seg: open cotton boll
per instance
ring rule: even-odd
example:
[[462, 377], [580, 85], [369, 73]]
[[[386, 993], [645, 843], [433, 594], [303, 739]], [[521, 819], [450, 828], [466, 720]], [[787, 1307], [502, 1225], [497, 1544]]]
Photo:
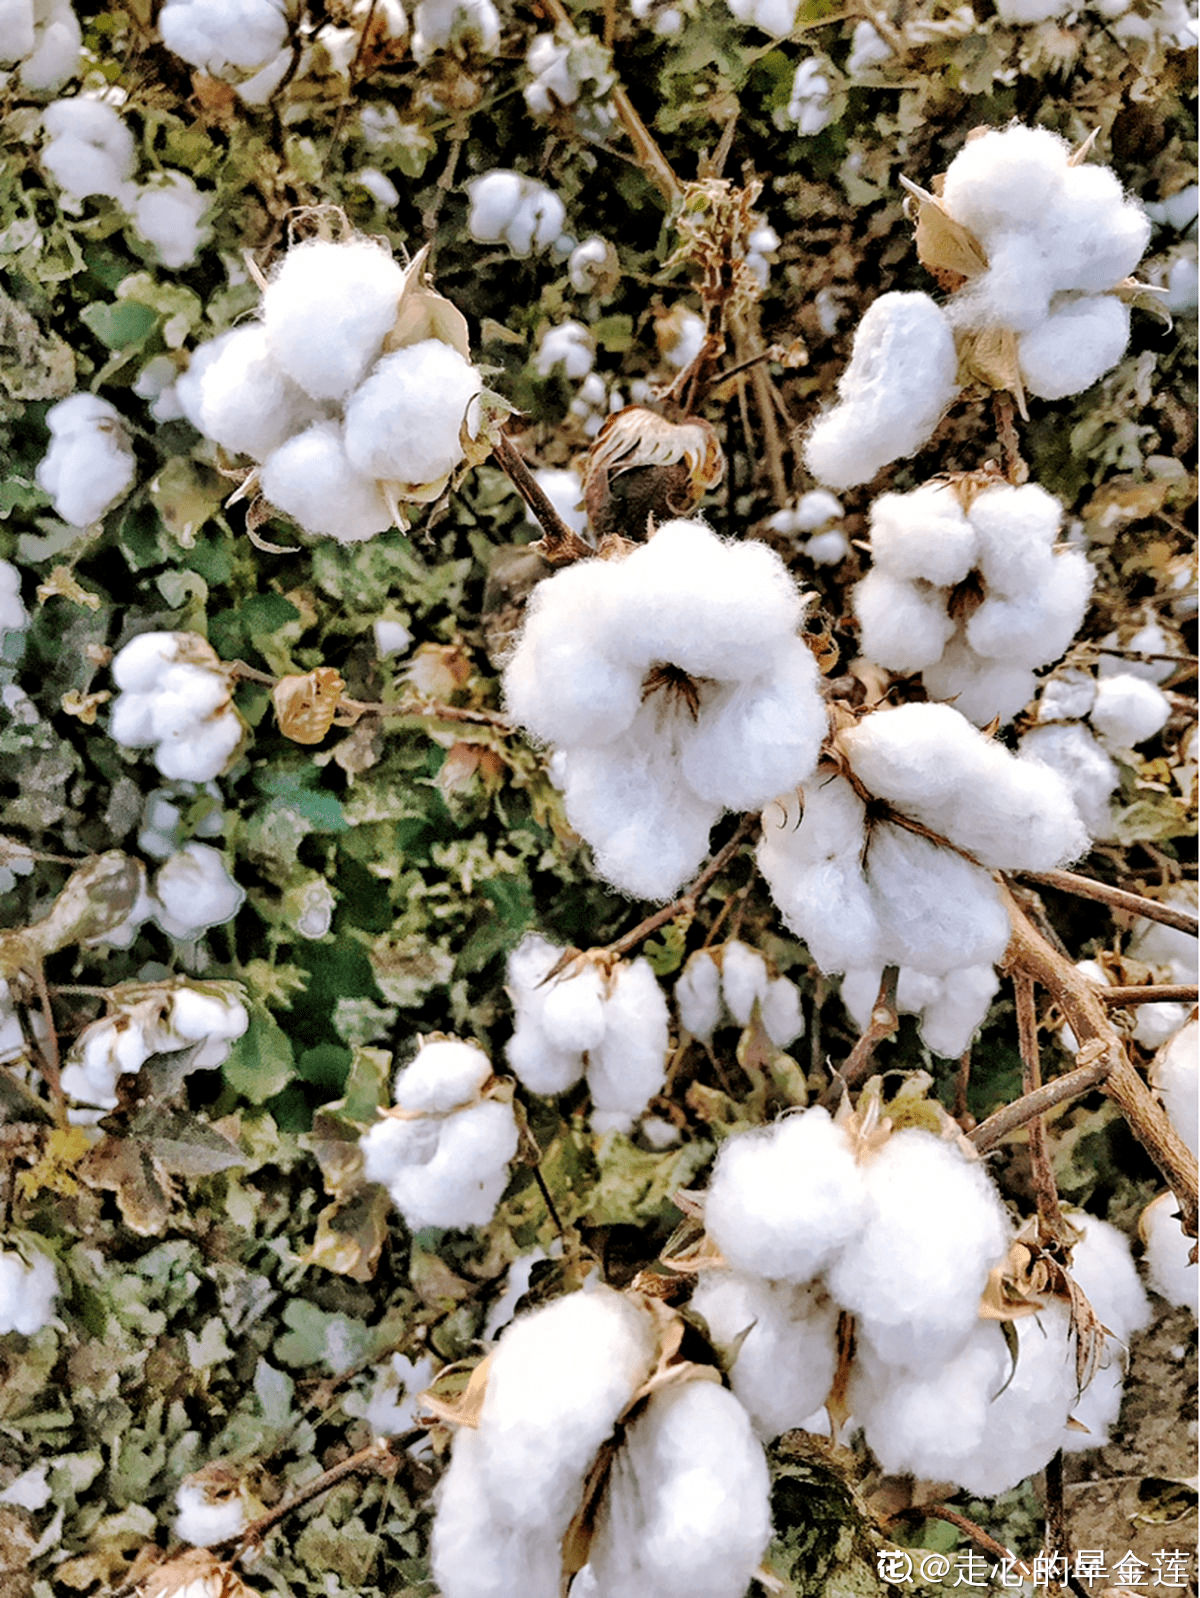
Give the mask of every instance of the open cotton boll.
[[173, 1529], [179, 1539], [196, 1547], [206, 1547], [237, 1536], [248, 1523], [244, 1501], [239, 1493], [210, 1500], [204, 1485], [185, 1480], [177, 1489], [175, 1498], [177, 1513]]
[[955, 327], [973, 329], [1004, 328], [1023, 333], [1037, 325], [1047, 314], [1054, 285], [1051, 263], [1046, 259], [1040, 239], [1021, 233], [1001, 233], [990, 244], [988, 267], [958, 291], [950, 303], [948, 312]]
[[669, 1016], [666, 999], [648, 962], [643, 958], [616, 967], [604, 1007], [604, 1039], [588, 1053], [587, 1080], [593, 1103], [591, 1125], [595, 1131], [628, 1131], [664, 1083], [669, 1034]]
[[547, 330], [542, 339], [534, 360], [534, 368], [541, 377], [548, 377], [559, 367], [568, 379], [581, 379], [591, 371], [595, 360], [595, 344], [592, 336], [584, 325], [576, 321], [569, 320]]
[[766, 1441], [801, 1424], [824, 1404], [833, 1384], [837, 1366], [837, 1307], [818, 1286], [797, 1286], [771, 1282], [738, 1272], [712, 1270], [701, 1274], [688, 1306], [705, 1319], [715, 1346], [726, 1359], [735, 1358], [729, 1373], [732, 1391], [746, 1410], [759, 1436]]
[[905, 673], [919, 671], [939, 661], [957, 625], [947, 611], [944, 593], [925, 584], [920, 585], [893, 577], [885, 568], [874, 567], [853, 590], [852, 605], [859, 624], [863, 652], [868, 658], [891, 670]]
[[1130, 307], [1110, 294], [1069, 299], [1055, 304], [1044, 321], [1018, 339], [1018, 357], [1021, 375], [1027, 391], [1041, 398], [1052, 401], [1082, 392], [1115, 366], [1128, 346], [1130, 331]]
[[796, 0], [727, 0], [730, 11], [738, 20], [755, 25], [764, 31], [776, 37], [782, 37], [790, 32], [795, 23], [796, 15]]
[[63, 192], [65, 207], [78, 211], [82, 199], [96, 195], [107, 196], [123, 204], [130, 196], [130, 182], [137, 163], [135, 139], [117, 111], [110, 104], [88, 95], [54, 101], [42, 114], [42, 124], [49, 138], [42, 154], [42, 163]]
[[167, 48], [190, 64], [216, 77], [236, 76], [238, 72], [257, 71], [280, 53], [288, 36], [288, 22], [283, 0], [167, 0], [158, 17], [159, 32]]
[[479, 242], [505, 242], [514, 256], [522, 258], [549, 248], [560, 239], [566, 219], [565, 205], [557, 193], [535, 179], [517, 173], [497, 169], [474, 179], [467, 185], [470, 198], [468, 232]]
[[1198, 1071], [1200, 1067], [1200, 1025], [1193, 1020], [1175, 1035], [1158, 1053], [1151, 1068], [1151, 1082], [1157, 1091], [1172, 1125], [1195, 1157], [1197, 1152], [1200, 1105], [1198, 1101]]
[[1035, 232], [1061, 195], [1071, 149], [1059, 135], [1045, 128], [1016, 125], [1001, 131], [991, 130], [974, 139], [969, 138], [946, 172], [941, 198], [948, 212], [987, 245], [996, 234], [1020, 230]]
[[1088, 671], [1070, 669], [1057, 672], [1046, 683], [1039, 697], [1035, 719], [1040, 724], [1078, 720], [1087, 716], [1095, 699], [1097, 686], [1095, 677]]
[[939, 976], [965, 965], [981, 965], [999, 960], [1008, 944], [1011, 927], [998, 888], [989, 873], [946, 848], [897, 825], [886, 823], [874, 825], [869, 837], [865, 872], [878, 921], [878, 941], [886, 962], [910, 966]]
[[999, 989], [999, 979], [991, 964], [968, 966], [948, 972], [940, 984], [940, 993], [922, 1007], [919, 1026], [921, 1038], [934, 1053], [946, 1058], [959, 1058], [970, 1045], [987, 1016], [992, 1001]]
[[1062, 520], [1062, 504], [1037, 484], [1029, 483], [1019, 486], [997, 484], [979, 495], [971, 505], [969, 520], [978, 544], [977, 564], [989, 589], [1009, 597], [1019, 596], [1048, 577], [1053, 565], [1052, 551]]
[[72, 526], [85, 527], [97, 522], [127, 491], [136, 475], [136, 463], [117, 409], [108, 402], [92, 394], [79, 393], [57, 403], [45, 415], [53, 439], [35, 474], [38, 486], [51, 497], [56, 513]]
[[1084, 164], [1068, 168], [1052, 218], [1055, 281], [1059, 288], [1096, 294], [1112, 288], [1135, 270], [1150, 240], [1151, 222], [1140, 203], [1125, 197], [1118, 177], [1108, 168]]
[[1156, 1049], [1168, 1041], [1185, 1024], [1191, 1008], [1187, 1003], [1166, 1003], [1141, 1004], [1137, 1008], [1133, 1037], [1144, 1049]]
[[[18, 62], [17, 75], [24, 91], [35, 93], [56, 92], [79, 71], [82, 37], [80, 25], [68, 0], [35, 0], [31, 8], [21, 7], [22, 19], [17, 26], [23, 29], [26, 17], [32, 24], [33, 33], [6, 43], [4, 47], [10, 52], [8, 59], [23, 56]], [[28, 50], [16, 48], [25, 43], [25, 37], [30, 41]], [[9, 25], [6, 17], [0, 25], [1, 32]]]
[[896, 578], [925, 581], [939, 587], [950, 587], [962, 581], [976, 563], [978, 536], [973, 520], [968, 519], [951, 485], [931, 481], [906, 494], [887, 493], [874, 501], [870, 514], [872, 557], [876, 568]]
[[[1103, 647], [1118, 649], [1119, 653], [1101, 653], [1098, 674], [1101, 678], [1118, 675], [1130, 674], [1151, 682], [1162, 683], [1171, 675], [1176, 666], [1171, 658], [1180, 654], [1180, 645], [1177, 638], [1169, 635], [1155, 617], [1123, 641], [1118, 633], [1114, 632], [1104, 636]], [[1167, 658], [1141, 660], [1125, 657], [1137, 654]]]
[[888, 293], [873, 302], [856, 331], [851, 359], [838, 384], [838, 403], [818, 419], [805, 444], [805, 462], [818, 481], [834, 488], [846, 488], [870, 481], [883, 466], [901, 457], [915, 454], [928, 440], [941, 417], [958, 393], [956, 350], [952, 328], [944, 312], [927, 296], [920, 293]]
[[455, 44], [466, 44], [483, 56], [494, 56], [500, 45], [500, 17], [491, 0], [420, 0], [413, 17], [412, 47], [414, 58], [418, 64], [424, 64], [436, 51], [448, 48]]
[[341, 244], [320, 240], [306, 241], [289, 250], [262, 297], [262, 319], [271, 356], [282, 370], [315, 400], [342, 400], [358, 385], [382, 352], [383, 342], [394, 323], [405, 274], [387, 249], [360, 237]]
[[204, 434], [225, 448], [261, 462], [292, 435], [319, 417], [319, 407], [278, 368], [269, 351], [264, 328], [256, 323], [235, 328], [214, 342], [217, 347], [199, 374], [197, 423]]
[[1127, 1343], [1132, 1334], [1146, 1329], [1152, 1322], [1153, 1314], [1132, 1257], [1129, 1240], [1118, 1228], [1093, 1216], [1080, 1212], [1071, 1212], [1067, 1220], [1084, 1234], [1072, 1251], [1070, 1274], [1087, 1296], [1098, 1318], [1120, 1343]]
[[[802, 136], [810, 137], [820, 132], [835, 119], [834, 97], [828, 73], [828, 64], [820, 57], [810, 56], [800, 61], [796, 68], [786, 109], [786, 119], [795, 124]], [[790, 5], [790, 0], [780, 0], [780, 5]]]
[[477, 1433], [482, 1502], [494, 1516], [513, 1526], [551, 1526], [561, 1537], [577, 1506], [585, 1474], [621, 1414], [650, 1373], [657, 1349], [654, 1319], [631, 1300], [606, 1287], [592, 1287], [571, 1294], [514, 1321], [502, 1335], [493, 1355]]
[[604, 1039], [606, 1008], [603, 979], [597, 966], [588, 964], [576, 971], [566, 973], [545, 987], [542, 998], [540, 1022], [545, 1037], [558, 1050], [583, 1052], [598, 1047]]
[[608, 1492], [600, 1511], [589, 1560], [600, 1598], [742, 1598], [771, 1536], [769, 1476], [765, 1457], [744, 1410], [733, 1394], [711, 1381], [695, 1381], [660, 1389], [628, 1427], [623, 1445], [613, 1465]]
[[773, 1280], [806, 1283], [826, 1268], [858, 1233], [869, 1211], [866, 1186], [849, 1141], [823, 1108], [815, 1107], [784, 1118], [771, 1127], [730, 1137], [719, 1154], [705, 1200], [705, 1227], [731, 1267]]
[[777, 1048], [786, 1048], [804, 1034], [805, 1024], [799, 989], [788, 978], [780, 976], [769, 982], [761, 1006], [761, 1018], [768, 1037]]
[[155, 764], [163, 776], [176, 780], [200, 783], [210, 781], [223, 772], [245, 739], [245, 726], [230, 706], [205, 720], [179, 729], [161, 740], [154, 749]]
[[21, 576], [18, 568], [8, 561], [0, 559], [0, 648], [2, 648], [6, 634], [23, 632], [27, 628], [29, 618], [21, 599]]
[[1003, 722], [1011, 721], [1036, 693], [1037, 677], [1031, 668], [979, 656], [967, 643], [960, 628], [948, 643], [940, 660], [925, 668], [922, 681], [927, 693], [935, 700], [950, 701], [963, 717], [977, 727], [984, 727], [997, 717]]
[[709, 1041], [720, 1022], [723, 1008], [721, 996], [721, 973], [713, 956], [704, 949], [695, 953], [689, 958], [675, 987], [674, 994], [681, 1026], [695, 1038], [703, 1042]]
[[185, 661], [167, 665], [160, 676], [150, 709], [150, 724], [153, 739], [159, 740], [183, 733], [190, 733], [196, 723], [203, 721], [229, 702], [230, 684], [223, 675], [190, 662]]
[[859, 1334], [886, 1363], [927, 1372], [958, 1352], [976, 1323], [980, 1299], [990, 1271], [1006, 1252], [1012, 1229], [1002, 1202], [981, 1164], [969, 1160], [957, 1147], [924, 1130], [909, 1128], [896, 1132], [860, 1170], [866, 1201], [860, 1229], [831, 1263], [825, 1280], [835, 1300], [858, 1317]]
[[169, 1007], [163, 1029], [154, 1034], [151, 1041], [155, 1050], [183, 1049], [199, 1041], [203, 1046], [192, 1059], [194, 1068], [208, 1068], [222, 1063], [228, 1057], [231, 1043], [246, 1032], [249, 1022], [247, 1010], [235, 993], [206, 991], [181, 983], [171, 990]]
[[363, 1174], [366, 1180], [389, 1186], [406, 1166], [426, 1166], [436, 1152], [440, 1129], [439, 1124], [432, 1119], [405, 1120], [382, 1115], [358, 1140], [363, 1162]]
[[171, 171], [158, 174], [149, 180], [138, 190], [130, 208], [134, 229], [142, 239], [151, 245], [161, 263], [171, 269], [180, 269], [193, 264], [200, 249], [211, 235], [211, 230], [201, 221], [210, 199], [197, 188], [191, 178], [181, 172]]
[[462, 1228], [486, 1225], [491, 1219], [508, 1183], [508, 1164], [516, 1153], [519, 1137], [511, 1105], [491, 1100], [459, 1110], [441, 1122], [436, 1148], [427, 1162], [401, 1167], [387, 1184], [390, 1197], [412, 1231], [430, 1227]]
[[765, 997], [768, 981], [768, 974], [764, 956], [743, 942], [733, 939], [724, 945], [721, 955], [721, 979], [725, 1003], [733, 1019], [743, 1028], [749, 1024], [755, 1004], [760, 1004]]
[[1111, 748], [1128, 749], [1147, 741], [1161, 731], [1170, 715], [1170, 702], [1156, 685], [1129, 673], [1121, 673], [1103, 677], [1096, 685], [1095, 698], [1090, 714], [1092, 726]]
[[28, 1263], [15, 1251], [0, 1251], [0, 1334], [15, 1332], [28, 1336], [34, 1335], [51, 1321], [58, 1292], [58, 1280], [54, 1264], [48, 1255], [38, 1250], [30, 1249]]
[[208, 845], [192, 842], [168, 859], [158, 870], [153, 890], [158, 903], [154, 916], [164, 931], [177, 938], [194, 939], [208, 927], [226, 923], [235, 917], [245, 899], [245, 893], [226, 869], [220, 853]]
[[1151, 1202], [1140, 1218], [1139, 1227], [1145, 1242], [1143, 1260], [1151, 1288], [1173, 1306], [1190, 1308], [1194, 1316], [1197, 1312], [1198, 1268], [1188, 1260], [1196, 1240], [1183, 1232], [1178, 1199], [1168, 1190]]
[[448, 476], [465, 457], [460, 436], [483, 382], [477, 372], [454, 348], [432, 337], [385, 356], [347, 402], [345, 414], [345, 449], [350, 462], [364, 476], [416, 485], [436, 482]]
[[1020, 754], [1053, 769], [1066, 781], [1077, 811], [1093, 838], [1104, 839], [1111, 835], [1112, 822], [1110, 798], [1119, 785], [1119, 774], [1115, 765], [1086, 727], [1077, 722], [1035, 726], [1022, 736], [1018, 746]]
[[341, 425], [333, 421], [319, 421], [290, 438], [264, 460], [260, 478], [263, 495], [309, 533], [329, 535], [343, 543], [360, 542], [391, 527], [392, 515], [375, 481], [355, 470], [347, 455]]
[[486, 1446], [478, 1431], [462, 1427], [455, 1437], [451, 1463], [438, 1486], [431, 1542], [431, 1562], [434, 1579], [443, 1598], [510, 1598], [517, 1592], [524, 1598], [560, 1598], [562, 1574], [561, 1536], [544, 1524], [516, 1525], [490, 1514], [486, 1486], [480, 1467]]
[[492, 1072], [491, 1064], [485, 1053], [474, 1045], [457, 1040], [435, 1040], [424, 1045], [411, 1062], [398, 1073], [394, 1087], [395, 1103], [403, 1109], [435, 1113], [444, 1113], [474, 1101]]

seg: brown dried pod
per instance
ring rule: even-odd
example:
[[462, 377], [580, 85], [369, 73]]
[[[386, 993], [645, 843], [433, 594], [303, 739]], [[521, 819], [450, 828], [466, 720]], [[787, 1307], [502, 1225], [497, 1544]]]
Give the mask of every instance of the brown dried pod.
[[686, 517], [724, 474], [725, 460], [715, 432], [709, 423], [695, 417], [675, 423], [644, 407], [628, 406], [608, 417], [589, 453], [584, 479], [584, 501], [595, 540], [618, 534], [637, 540], [646, 537], [650, 527], [678, 517]]
[[317, 744], [325, 737], [334, 721], [345, 687], [344, 681], [334, 668], [320, 667], [308, 673], [284, 676], [273, 688], [271, 696], [280, 730], [289, 739], [303, 745]]

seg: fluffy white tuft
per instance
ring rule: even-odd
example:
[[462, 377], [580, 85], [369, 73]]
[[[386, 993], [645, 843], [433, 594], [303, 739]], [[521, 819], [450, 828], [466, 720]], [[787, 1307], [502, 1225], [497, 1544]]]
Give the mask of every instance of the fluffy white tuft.
[[37, 485], [52, 497], [56, 513], [74, 526], [83, 527], [94, 523], [125, 494], [135, 477], [136, 465], [119, 412], [109, 402], [89, 393], [78, 393], [53, 405], [45, 415], [52, 443], [35, 471]]

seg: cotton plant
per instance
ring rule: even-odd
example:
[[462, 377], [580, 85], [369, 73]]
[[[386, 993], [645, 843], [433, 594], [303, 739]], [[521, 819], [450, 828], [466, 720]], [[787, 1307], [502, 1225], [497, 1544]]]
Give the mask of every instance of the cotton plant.
[[784, 37], [796, 26], [797, 8], [796, 0], [727, 0], [728, 7], [733, 16], [743, 23], [754, 26], [775, 37]]
[[497, 1094], [490, 1060], [477, 1046], [452, 1038], [437, 1038], [424, 1043], [412, 1061], [398, 1072], [394, 1086], [394, 1105], [384, 1110], [360, 1140], [365, 1179], [383, 1185], [408, 1226], [415, 1231], [430, 1226], [464, 1228], [488, 1224], [509, 1181], [509, 1164], [517, 1152], [519, 1137], [511, 1101]]
[[67, 1056], [62, 1073], [62, 1090], [79, 1105], [111, 1110], [117, 1103], [120, 1076], [135, 1073], [154, 1055], [191, 1051], [187, 1071], [217, 1067], [228, 1057], [234, 1041], [246, 1031], [249, 1021], [241, 989], [232, 982], [171, 980], [157, 983], [125, 984], [108, 991], [109, 1013], [81, 1030]]
[[699, 521], [671, 521], [622, 558], [585, 560], [558, 572], [537, 587], [504, 679], [508, 713], [534, 737], [557, 752], [568, 821], [591, 844], [598, 871], [618, 889], [650, 899], [667, 899], [699, 865], [708, 849], [709, 832], [723, 810], [755, 808], [809, 776], [827, 726], [815, 660], [798, 633], [804, 604], [779, 556], [760, 543], [725, 543]]
[[70, 0], [9, 0], [0, 11], [0, 83], [12, 80], [25, 93], [55, 93], [79, 72], [82, 50], [81, 29]]
[[766, 524], [769, 530], [786, 537], [801, 539], [800, 547], [804, 555], [816, 565], [835, 565], [850, 555], [850, 543], [840, 523], [845, 513], [841, 502], [827, 490], [814, 489], [800, 496], [795, 502], [772, 514]]
[[39, 487], [51, 497], [56, 514], [75, 527], [92, 526], [127, 493], [136, 475], [136, 463], [123, 419], [111, 402], [83, 391], [58, 402], [46, 412], [46, 424], [50, 432], [50, 443], [34, 474]]
[[669, 1041], [669, 1017], [665, 997], [647, 960], [614, 961], [580, 955], [570, 960], [568, 951], [530, 934], [508, 958], [507, 987], [514, 1006], [514, 1031], [505, 1051], [509, 1065], [522, 1084], [532, 1092], [547, 1095], [563, 1093], [586, 1077], [592, 1103], [591, 1124], [594, 1131], [629, 1131], [664, 1083]]
[[293, 20], [287, 0], [167, 0], [158, 16], [159, 33], [167, 49], [204, 73], [230, 83], [244, 103], [255, 106], [266, 104], [291, 66], [292, 52], [289, 43]]
[[[770, 1537], [769, 1484], [765, 1458], [741, 1404], [715, 1381], [716, 1370], [676, 1369], [676, 1379], [653, 1384], [655, 1370], [669, 1371], [671, 1319], [643, 1300], [591, 1284], [510, 1324], [488, 1360], [477, 1417], [457, 1430], [450, 1467], [438, 1488], [432, 1544], [433, 1576], [445, 1598], [482, 1598], [519, 1589], [531, 1598], [558, 1598], [576, 1568], [572, 1592], [607, 1598], [638, 1592], [650, 1598], [742, 1598]], [[564, 1541], [579, 1512], [592, 1467], [610, 1453], [603, 1495], [588, 1518], [587, 1546], [564, 1567]]]
[[1035, 696], [1035, 670], [1064, 654], [1084, 618], [1095, 572], [1082, 551], [1056, 545], [1063, 514], [1061, 503], [1034, 483], [1016, 487], [998, 480], [981, 485], [975, 476], [928, 483], [908, 494], [886, 494], [873, 501], [870, 516], [871, 570], [852, 592], [863, 656], [893, 671], [919, 674], [930, 699], [950, 702], [975, 725], [1009, 721]]
[[230, 765], [246, 741], [246, 726], [232, 704], [232, 678], [209, 644], [196, 634], [153, 632], [139, 635], [119, 650], [112, 663], [113, 678], [120, 692], [112, 705], [108, 732], [117, 743], [130, 748], [152, 747], [157, 769], [167, 778], [202, 783], [215, 778]]
[[960, 1053], [986, 1014], [994, 988], [985, 971], [1005, 954], [1010, 924], [993, 873], [997, 870], [1048, 870], [1082, 854], [1089, 839], [1062, 777], [1037, 761], [1018, 757], [979, 731], [952, 707], [930, 703], [873, 711], [836, 736], [841, 765], [828, 764], [803, 789], [803, 801], [788, 795], [765, 808], [757, 862], [783, 918], [825, 973], [869, 973], [867, 984], [890, 965], [946, 984], [918, 989], [931, 1047]]
[[471, 180], [467, 186], [469, 201], [467, 228], [472, 238], [481, 243], [503, 243], [515, 257], [522, 259], [552, 249], [568, 254], [575, 244], [565, 233], [566, 207], [558, 193], [538, 180], [512, 170], [494, 169]]
[[46, 1252], [31, 1243], [18, 1248], [0, 1248], [0, 1335], [15, 1333], [32, 1337], [52, 1321], [59, 1293], [58, 1275], [53, 1261]]
[[568, 280], [575, 293], [605, 295], [610, 294], [620, 280], [620, 264], [615, 250], [611, 243], [599, 235], [591, 235], [572, 248], [567, 262]]
[[776, 1048], [786, 1048], [804, 1033], [804, 1020], [798, 987], [787, 977], [771, 976], [764, 955], [739, 939], [731, 939], [713, 950], [701, 949], [690, 956], [675, 986], [674, 997], [681, 1025], [692, 1037], [709, 1044], [716, 1029], [728, 1020], [745, 1029], [757, 1012], [763, 1028]]

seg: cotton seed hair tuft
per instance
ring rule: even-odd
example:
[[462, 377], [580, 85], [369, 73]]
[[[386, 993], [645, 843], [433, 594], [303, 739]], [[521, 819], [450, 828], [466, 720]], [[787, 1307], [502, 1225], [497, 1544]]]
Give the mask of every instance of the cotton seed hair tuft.
[[141, 634], [118, 651], [112, 666], [114, 680], [121, 691], [112, 705], [109, 732], [117, 743], [133, 748], [154, 746], [154, 760], [160, 772], [168, 778], [198, 782], [210, 781], [226, 769], [244, 742], [247, 729], [232, 704], [232, 685], [229, 675], [207, 642], [194, 633], [154, 633]]

